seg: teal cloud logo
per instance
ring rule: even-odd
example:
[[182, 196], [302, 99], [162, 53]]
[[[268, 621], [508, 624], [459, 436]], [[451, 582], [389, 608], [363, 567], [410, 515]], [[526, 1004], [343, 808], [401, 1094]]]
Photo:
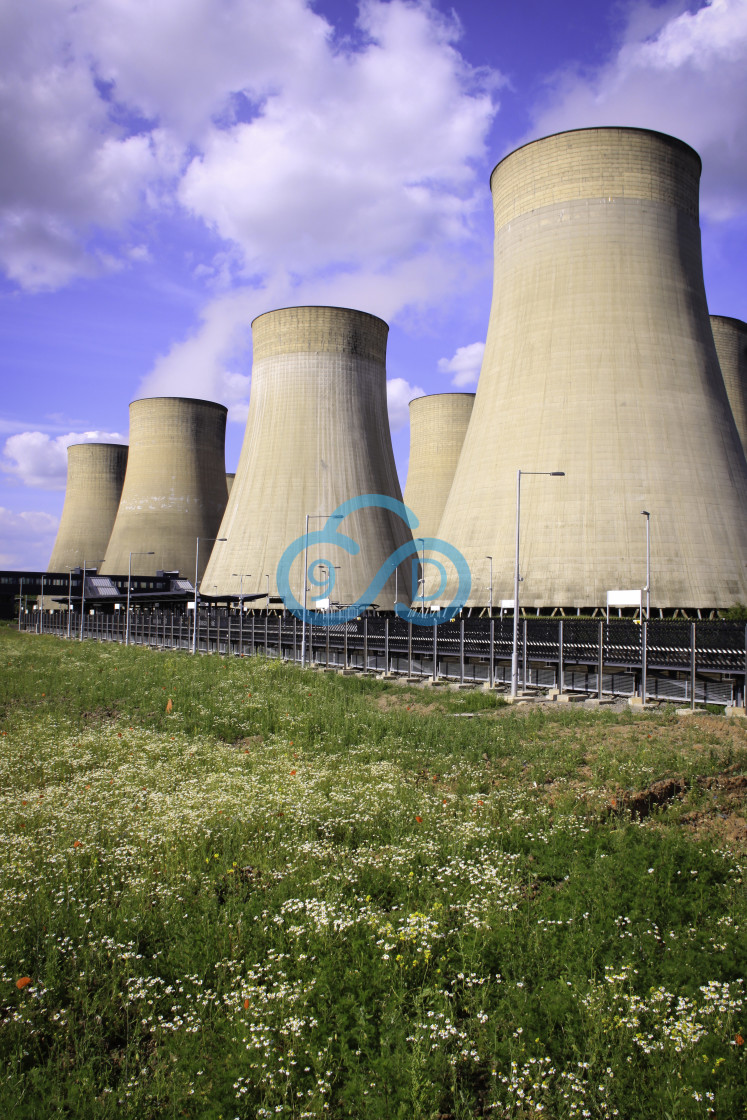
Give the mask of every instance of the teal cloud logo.
[[[396, 613], [401, 619], [422, 626], [434, 626], [450, 621], [465, 604], [471, 588], [471, 573], [465, 557], [452, 545], [438, 538], [426, 537], [408, 541], [393, 552], [382, 565], [363, 594], [355, 602], [335, 611], [320, 611], [308, 606], [330, 596], [336, 581], [335, 566], [332, 560], [316, 558], [310, 563], [306, 575], [307, 585], [313, 592], [307, 602], [305, 617], [309, 624], [324, 626], [335, 626], [355, 618], [376, 602], [383, 588], [399, 566], [411, 557], [413, 586], [417, 586], [417, 570], [420, 563], [419, 550], [430, 554], [425, 559], [425, 566], [435, 568], [439, 576], [439, 587], [426, 596], [418, 595], [416, 600], [424, 605], [439, 600], [445, 594], [448, 578], [447, 560], [458, 577], [456, 595], [446, 607], [425, 613], [398, 602], [395, 607]], [[381, 494], [367, 494], [345, 501], [330, 515], [321, 529], [300, 535], [286, 548], [279, 562], [276, 575], [278, 591], [287, 609], [299, 619], [304, 619], [304, 606], [296, 598], [290, 586], [290, 572], [294, 561], [308, 549], [317, 552], [320, 545], [336, 546], [352, 556], [360, 554], [360, 544], [344, 532], [344, 521], [351, 514], [359, 510], [372, 507], [384, 508], [396, 514], [413, 530], [420, 524], [414, 513], [400, 501]]]

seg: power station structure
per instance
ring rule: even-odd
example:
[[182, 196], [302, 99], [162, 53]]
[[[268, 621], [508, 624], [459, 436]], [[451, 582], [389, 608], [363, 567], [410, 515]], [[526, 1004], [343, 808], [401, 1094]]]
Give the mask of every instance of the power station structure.
[[727, 393], [738, 432], [746, 455], [747, 455], [747, 323], [735, 318], [711, 315], [710, 320], [715, 345]]
[[47, 569], [51, 572], [63, 572], [86, 565], [93, 566], [103, 559], [116, 518], [127, 467], [128, 447], [121, 444], [83, 443], [69, 445], [67, 453], [67, 478], [65, 498], [59, 526]]
[[176, 571], [194, 578], [197, 537], [205, 542], [200, 552], [200, 568], [204, 569], [226, 505], [225, 436], [227, 408], [214, 402], [178, 397], [159, 397], [138, 400], [130, 404], [130, 448], [119, 508], [100, 571], [104, 575], [126, 574], [132, 553], [132, 572], [140, 576], [153, 575], [158, 571]]
[[227, 493], [230, 497], [231, 488], [235, 479], [235, 473], [227, 473], [226, 478]]
[[409, 403], [410, 425], [410, 451], [408, 472], [404, 495], [405, 504], [418, 516], [419, 524], [415, 533], [424, 537], [437, 537], [442, 515], [450, 490], [472, 412], [475, 393], [440, 393], [415, 398]]
[[[373, 583], [395, 549], [413, 540], [409, 526], [393, 511], [375, 506], [364, 507], [330, 527], [352, 538], [360, 547], [354, 556], [332, 541], [316, 544], [314, 536], [343, 502], [376, 493], [401, 501], [389, 429], [386, 390], [386, 347], [389, 326], [379, 318], [360, 311], [334, 307], [302, 306], [270, 311], [253, 320], [253, 361], [249, 413], [237, 473], [218, 534], [228, 540], [213, 552], [201, 586], [207, 594], [267, 593], [277, 595], [276, 571], [283, 552], [295, 541], [300, 543], [290, 573], [290, 586], [299, 604], [304, 602], [304, 564], [307, 527], [309, 533], [307, 599], [308, 610], [355, 603]], [[396, 592], [401, 602], [409, 603], [412, 593], [412, 563], [408, 559], [389, 575], [374, 599], [383, 609], [392, 609]]]
[[[599, 607], [610, 589], [644, 588], [646, 576], [646, 521], [650, 518], [651, 608], [725, 607], [747, 599], [747, 465], [719, 367], [705, 296], [698, 215], [700, 158], [688, 145], [670, 136], [638, 128], [608, 127], [564, 132], [529, 143], [503, 158], [491, 175], [495, 225], [494, 288], [485, 352], [472, 417], [438, 534], [461, 550], [473, 570], [493, 556], [496, 601], [513, 599], [518, 524], [522, 606]], [[565, 478], [527, 476], [562, 471]]]

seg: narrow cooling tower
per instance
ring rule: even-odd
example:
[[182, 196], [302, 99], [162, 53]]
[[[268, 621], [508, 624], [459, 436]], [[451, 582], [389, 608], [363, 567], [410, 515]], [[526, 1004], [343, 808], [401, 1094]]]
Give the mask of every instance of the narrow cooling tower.
[[732, 411], [745, 454], [747, 456], [747, 323], [735, 318], [711, 315], [710, 321], [721, 370]]
[[495, 225], [494, 291], [485, 353], [471, 422], [438, 534], [463, 551], [473, 569], [493, 555], [496, 599], [513, 597], [517, 472], [565, 471], [566, 478], [523, 477], [521, 491], [521, 603], [528, 606], [601, 606], [610, 589], [642, 588], [646, 580], [645, 509], [651, 515], [651, 602], [653, 607], [722, 607], [747, 598], [747, 467], [719, 369], [704, 292], [698, 212], [699, 156], [673, 137], [637, 128], [593, 128], [546, 137], [516, 150], [498, 164], [491, 177]]
[[[402, 501], [388, 426], [385, 361], [388, 327], [380, 318], [359, 311], [329, 307], [294, 307], [260, 315], [252, 324], [254, 350], [249, 414], [238, 470], [219, 533], [229, 542], [213, 552], [202, 586], [216, 586], [219, 594], [240, 592], [240, 575], [244, 573], [243, 592], [264, 592], [277, 593], [276, 568], [285, 549], [304, 535], [308, 514], [310, 534], [322, 530], [326, 519], [341, 503], [374, 492]], [[316, 573], [323, 586], [333, 576], [332, 603], [351, 604], [361, 597], [394, 549], [412, 539], [409, 527], [395, 514], [380, 508], [366, 508], [346, 518], [340, 529], [360, 544], [360, 553], [353, 557], [334, 544], [310, 547], [308, 562], [326, 561], [325, 569]], [[299, 602], [303, 601], [303, 552], [291, 568], [290, 585]], [[398, 601], [410, 602], [410, 562], [400, 566]], [[395, 579], [393, 574], [375, 600], [390, 610], [394, 602]], [[316, 598], [324, 589], [310, 585], [308, 607], [317, 609]]]
[[68, 446], [67, 484], [64, 504], [58, 531], [47, 571], [62, 572], [84, 565], [98, 565], [103, 560], [118, 510], [127, 465], [128, 449], [126, 445], [86, 443]]
[[235, 479], [235, 473], [227, 473], [226, 478], [227, 492], [229, 496]]
[[200, 548], [200, 569], [204, 568], [218, 530], [227, 499], [224, 451], [226, 408], [216, 403], [192, 399], [163, 397], [138, 400], [130, 404], [130, 450], [119, 509], [101, 570], [102, 574], [127, 574], [129, 555], [132, 551], [132, 572], [141, 575], [153, 575], [159, 570], [178, 570], [185, 577], [194, 579], [196, 537], [204, 538]]
[[405, 503], [418, 517], [419, 525], [415, 532], [419, 536], [437, 536], [443, 512], [449, 493], [471, 415], [475, 393], [441, 393], [416, 398], [410, 402], [410, 454], [407, 480], [404, 496]]

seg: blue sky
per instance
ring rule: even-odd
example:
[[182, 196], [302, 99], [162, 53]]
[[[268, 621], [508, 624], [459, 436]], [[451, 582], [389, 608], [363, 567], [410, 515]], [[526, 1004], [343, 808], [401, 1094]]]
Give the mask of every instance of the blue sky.
[[338, 304], [376, 313], [389, 321], [388, 378], [395, 453], [404, 487], [408, 452], [407, 401], [422, 392], [473, 390], [491, 301], [493, 231], [488, 179], [495, 162], [522, 142], [563, 129], [599, 124], [649, 127], [672, 133], [692, 144], [704, 159], [700, 215], [710, 311], [747, 318], [747, 0], [645, 3], [531, 0], [455, 0], [161, 0], [144, 5], [112, 0], [0, 1], [0, 567], [46, 567], [64, 497], [66, 448], [71, 441], [127, 439], [128, 402], [141, 396], [171, 394], [215, 399], [229, 406], [227, 470], [237, 464], [250, 390], [252, 317], [272, 308], [303, 303]]

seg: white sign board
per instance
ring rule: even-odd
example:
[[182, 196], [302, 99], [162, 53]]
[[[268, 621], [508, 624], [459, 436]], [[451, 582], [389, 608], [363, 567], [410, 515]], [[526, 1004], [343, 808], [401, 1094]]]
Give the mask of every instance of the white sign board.
[[323, 610], [330, 610], [330, 600], [327, 596], [327, 598], [321, 598], [316, 600], [315, 605], [315, 609], [320, 611]]
[[611, 590], [607, 592], [607, 607], [638, 607], [640, 610], [643, 592], [639, 589], [633, 589], [631, 590]]
[[503, 599], [499, 601], [499, 607], [501, 610], [512, 609], [514, 608], [514, 599]]

